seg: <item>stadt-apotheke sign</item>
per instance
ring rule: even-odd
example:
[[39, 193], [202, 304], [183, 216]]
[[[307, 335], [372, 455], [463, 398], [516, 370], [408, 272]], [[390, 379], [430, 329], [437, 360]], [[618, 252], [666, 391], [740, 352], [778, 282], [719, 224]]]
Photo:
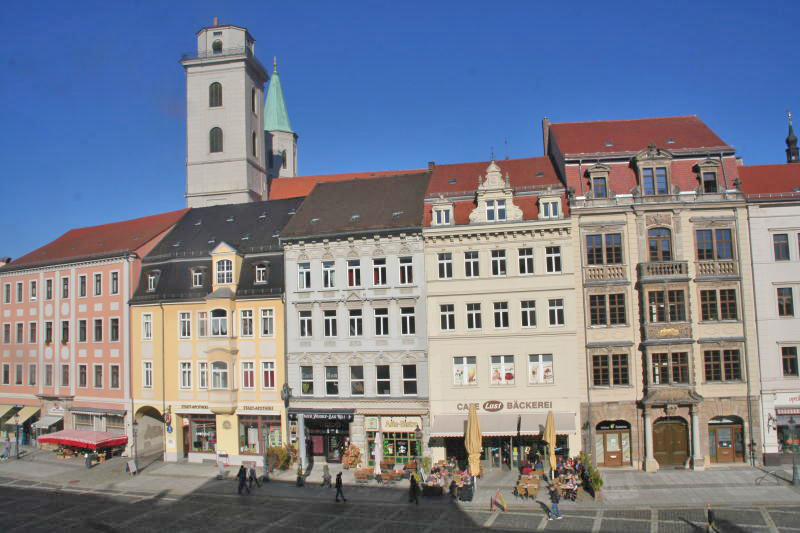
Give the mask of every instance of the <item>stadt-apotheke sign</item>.
[[490, 412], [496, 412], [505, 410], [512, 411], [532, 410], [553, 409], [553, 401], [531, 401], [509, 400], [504, 401], [496, 400], [487, 400], [482, 402], [461, 402], [456, 404], [456, 410], [461, 411], [468, 411], [470, 405], [475, 405], [477, 411]]

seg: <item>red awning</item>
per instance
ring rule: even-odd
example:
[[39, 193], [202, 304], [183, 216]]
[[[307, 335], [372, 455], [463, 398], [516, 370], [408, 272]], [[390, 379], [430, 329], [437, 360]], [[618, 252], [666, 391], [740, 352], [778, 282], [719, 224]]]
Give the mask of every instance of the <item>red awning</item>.
[[89, 449], [107, 448], [124, 445], [128, 440], [127, 436], [112, 433], [82, 430], [64, 430], [42, 435], [38, 437], [37, 442], [52, 443]]

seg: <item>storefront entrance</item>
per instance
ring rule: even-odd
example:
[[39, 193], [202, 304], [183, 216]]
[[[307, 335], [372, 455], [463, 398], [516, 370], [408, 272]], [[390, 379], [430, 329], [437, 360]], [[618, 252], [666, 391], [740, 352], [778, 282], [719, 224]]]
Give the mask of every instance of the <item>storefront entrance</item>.
[[[341, 463], [344, 452], [350, 441], [349, 428], [354, 416], [354, 410], [340, 410], [318, 411], [311, 409], [291, 409], [288, 416], [290, 421], [296, 421], [297, 425], [291, 425], [296, 433], [290, 438], [294, 441], [304, 438], [306, 443], [306, 453], [311, 457], [318, 457], [327, 462], [334, 463]], [[303, 414], [303, 423], [299, 419], [299, 414]]]
[[631, 464], [631, 440], [630, 423], [623, 420], [605, 421], [600, 423], [596, 426], [595, 441], [595, 448], [594, 452], [598, 466], [622, 466]]
[[744, 443], [743, 422], [739, 417], [733, 416], [727, 417], [716, 417], [709, 421], [709, 454], [713, 463], [744, 462]]
[[669, 417], [656, 420], [653, 426], [654, 457], [661, 466], [683, 466], [689, 456], [689, 440], [688, 425], [684, 419], [676, 417]]

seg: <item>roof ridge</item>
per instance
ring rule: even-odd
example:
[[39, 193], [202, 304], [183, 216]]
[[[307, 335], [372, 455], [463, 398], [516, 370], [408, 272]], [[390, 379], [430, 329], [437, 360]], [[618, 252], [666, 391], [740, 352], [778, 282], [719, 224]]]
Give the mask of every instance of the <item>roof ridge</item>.
[[[437, 163], [435, 168], [443, 167], [461, 165], [469, 165], [486, 163], [487, 164], [491, 163], [492, 160], [483, 160], [479, 161], [475, 161], [456, 163]], [[516, 158], [504, 159], [499, 160], [495, 159], [494, 161], [499, 164], [510, 161], [521, 161], [543, 159], [549, 159], [548, 156], [543, 155], [541, 156], [537, 156]]]
[[668, 119], [689, 118], [699, 118], [697, 114], [691, 114], [687, 115], [667, 116], [645, 117], [625, 119], [611, 119], [587, 121], [556, 122], [552, 122], [550, 126], [559, 125], [591, 124], [604, 123], [611, 123], [628, 122], [650, 120]]
[[[412, 173], [423, 172], [427, 170], [426, 168], [420, 168], [416, 169], [385, 170], [354, 171], [341, 172], [332, 174], [318, 174], [298, 176], [287, 178], [275, 178], [281, 181], [295, 180], [303, 178], [314, 178], [327, 177], [342, 176], [352, 174], [388, 173], [396, 173], [400, 174], [405, 173]], [[380, 175], [375, 177], [381, 177]]]
[[69, 229], [59, 237], [57, 239], [72, 232], [82, 230], [88, 230], [110, 226], [118, 224], [122, 224], [131, 223], [159, 216], [165, 216], [180, 213], [190, 212], [191, 208], [183, 208], [176, 210], [147, 215], [130, 219], [116, 221], [93, 225], [74, 228]]

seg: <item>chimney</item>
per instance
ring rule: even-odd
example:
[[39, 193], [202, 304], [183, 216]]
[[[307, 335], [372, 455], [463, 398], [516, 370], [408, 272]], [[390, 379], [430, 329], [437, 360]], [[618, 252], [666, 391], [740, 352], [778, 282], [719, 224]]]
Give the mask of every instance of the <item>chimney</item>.
[[219, 26], [219, 21], [218, 17], [215, 16], [213, 19], [213, 26], [215, 27]]
[[547, 156], [549, 155], [549, 133], [551, 123], [548, 117], [544, 117], [541, 124], [542, 130], [544, 155]]
[[428, 164], [428, 170], [429, 172], [433, 172], [434, 171], [436, 166], [435, 162], [431, 161], [429, 161]]

